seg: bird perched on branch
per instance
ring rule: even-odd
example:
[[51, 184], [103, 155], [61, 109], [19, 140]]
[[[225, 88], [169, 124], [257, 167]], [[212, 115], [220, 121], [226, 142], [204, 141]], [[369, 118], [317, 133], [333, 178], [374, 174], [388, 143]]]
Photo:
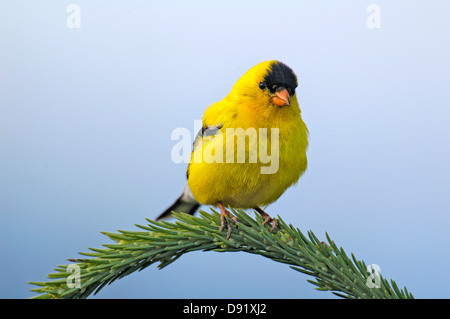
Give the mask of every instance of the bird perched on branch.
[[262, 215], [265, 223], [272, 223], [271, 232], [276, 226], [276, 220], [266, 213], [261, 208], [275, 201], [292, 185], [297, 183], [307, 166], [306, 150], [308, 146], [308, 130], [302, 119], [296, 93], [298, 84], [296, 76], [292, 69], [282, 62], [272, 60], [258, 64], [250, 69], [237, 81], [228, 95], [222, 100], [209, 106], [202, 117], [202, 128], [195, 138], [190, 162], [187, 169], [187, 183], [181, 195], [168, 209], [158, 216], [157, 220], [169, 217], [173, 211], [194, 214], [201, 204], [219, 207], [221, 219], [220, 231], [227, 227], [227, 238], [231, 236], [232, 228], [227, 216], [237, 223], [235, 219], [226, 208], [252, 208]]

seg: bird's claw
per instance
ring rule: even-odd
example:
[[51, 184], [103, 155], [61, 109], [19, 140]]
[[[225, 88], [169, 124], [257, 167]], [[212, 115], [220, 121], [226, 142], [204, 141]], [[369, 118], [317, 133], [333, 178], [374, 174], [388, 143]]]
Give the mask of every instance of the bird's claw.
[[230, 237], [232, 232], [232, 227], [230, 221], [226, 218], [229, 217], [230, 217], [237, 226], [237, 218], [236, 216], [232, 216], [229, 211], [226, 210], [220, 202], [218, 202], [218, 204], [221, 210], [221, 217], [220, 215], [221, 220], [221, 224], [219, 228], [219, 231], [223, 231], [224, 228], [227, 227], [227, 232], [226, 239], [227, 241]]
[[[225, 217], [221, 218], [221, 225], [219, 229], [219, 231], [223, 231], [225, 227], [227, 228], [227, 232], [226, 239], [227, 241], [230, 237], [232, 232], [232, 226], [229, 220], [224, 216]], [[234, 216], [229, 216], [234, 222], [237, 228], [237, 218]]]
[[272, 228], [271, 226], [270, 232], [272, 232], [276, 229], [274, 228], [280, 228], [276, 219], [272, 218], [269, 214], [265, 213], [261, 208], [257, 207], [255, 207], [255, 210], [264, 218], [263, 225], [267, 223], [272, 223]]
[[268, 223], [272, 223], [272, 228], [271, 226], [270, 232], [272, 232], [276, 229], [274, 228], [280, 228], [276, 219], [270, 217], [270, 216], [266, 216], [268, 217], [265, 217], [265, 219], [262, 224], [264, 225], [264, 224]]

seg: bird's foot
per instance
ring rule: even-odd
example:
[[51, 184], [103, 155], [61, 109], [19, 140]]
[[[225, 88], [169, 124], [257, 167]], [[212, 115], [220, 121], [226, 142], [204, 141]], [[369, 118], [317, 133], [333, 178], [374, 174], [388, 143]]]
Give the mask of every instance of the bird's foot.
[[231, 215], [231, 213], [227, 210], [224, 207], [221, 202], [218, 202], [218, 205], [220, 209], [221, 213], [220, 215], [221, 223], [219, 230], [219, 231], [223, 231], [223, 230], [226, 226], [227, 230], [227, 234], [226, 239], [228, 240], [230, 237], [232, 232], [232, 228], [231, 224], [228, 219], [229, 218], [230, 218], [235, 222], [233, 223], [237, 224], [237, 217]]
[[255, 207], [255, 210], [264, 218], [263, 225], [267, 223], [271, 223], [272, 225], [270, 232], [273, 232], [276, 227], [280, 228], [279, 227], [279, 226], [276, 219], [272, 218], [270, 215], [265, 212], [260, 208], [259, 207]]

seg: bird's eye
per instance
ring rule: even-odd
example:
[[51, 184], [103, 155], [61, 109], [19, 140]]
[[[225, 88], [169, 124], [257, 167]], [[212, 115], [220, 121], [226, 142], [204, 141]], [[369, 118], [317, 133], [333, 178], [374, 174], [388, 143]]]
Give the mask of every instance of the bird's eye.
[[259, 83], [259, 87], [262, 91], [263, 90], [267, 87], [265, 82], [261, 82]]

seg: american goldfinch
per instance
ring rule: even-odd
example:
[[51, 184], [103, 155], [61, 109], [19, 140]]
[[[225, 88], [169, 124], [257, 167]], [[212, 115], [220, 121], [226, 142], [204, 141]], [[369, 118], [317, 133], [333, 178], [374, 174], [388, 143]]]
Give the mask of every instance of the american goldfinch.
[[227, 238], [231, 235], [231, 225], [227, 218], [231, 218], [236, 224], [236, 220], [225, 207], [248, 209], [253, 208], [264, 217], [264, 223], [272, 223], [271, 232], [276, 226], [276, 220], [272, 218], [260, 208], [274, 202], [292, 185], [297, 183], [307, 166], [308, 129], [302, 119], [295, 89], [298, 84], [296, 75], [291, 68], [279, 61], [272, 60], [260, 63], [250, 69], [237, 81], [228, 95], [222, 100], [209, 106], [202, 117], [202, 128], [195, 139], [187, 172], [187, 183], [181, 195], [168, 209], [158, 216], [156, 220], [169, 217], [173, 211], [194, 214], [201, 204], [220, 207], [221, 224], [220, 231], [228, 227]]

